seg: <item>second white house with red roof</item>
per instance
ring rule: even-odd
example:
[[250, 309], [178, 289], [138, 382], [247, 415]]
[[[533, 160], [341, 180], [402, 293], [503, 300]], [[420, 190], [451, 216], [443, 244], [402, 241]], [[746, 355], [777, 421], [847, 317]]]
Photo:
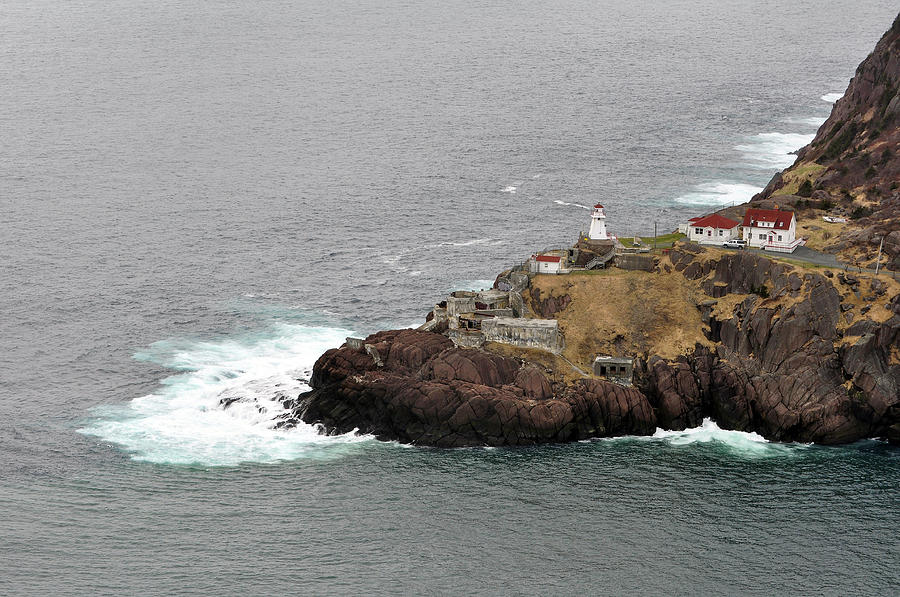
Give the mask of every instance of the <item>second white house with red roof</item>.
[[744, 239], [750, 247], [762, 248], [766, 250], [780, 252], [793, 252], [796, 248], [804, 243], [804, 239], [796, 239], [796, 219], [793, 212], [788, 211], [765, 209], [747, 209], [742, 224]]
[[713, 214], [705, 216], [690, 219], [687, 228], [687, 235], [690, 241], [707, 244], [721, 244], [731, 239], [739, 237], [739, 229], [740, 223], [718, 214]]

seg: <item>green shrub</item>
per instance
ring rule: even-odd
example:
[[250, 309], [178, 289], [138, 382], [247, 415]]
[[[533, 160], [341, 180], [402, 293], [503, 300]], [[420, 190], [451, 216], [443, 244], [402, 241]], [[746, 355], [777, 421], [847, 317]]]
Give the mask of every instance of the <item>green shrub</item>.
[[759, 296], [762, 298], [769, 298], [769, 293], [768, 288], [763, 284], [758, 287], [751, 285], [750, 292]]
[[872, 211], [871, 209], [863, 206], [857, 206], [853, 211], [850, 216], [851, 219], [856, 220], [871, 215]]
[[857, 132], [858, 126], [854, 121], [846, 124], [838, 135], [834, 139], [821, 157], [821, 159], [833, 159], [839, 157], [844, 151], [850, 147]]

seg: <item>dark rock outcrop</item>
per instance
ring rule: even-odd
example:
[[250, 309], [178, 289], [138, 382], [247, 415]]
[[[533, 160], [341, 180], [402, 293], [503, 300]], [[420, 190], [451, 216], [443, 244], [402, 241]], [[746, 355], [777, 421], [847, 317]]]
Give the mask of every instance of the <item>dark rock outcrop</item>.
[[571, 302], [571, 298], [568, 294], [560, 296], [550, 296], [543, 298], [541, 296], [541, 290], [538, 288], [531, 288], [531, 307], [534, 312], [544, 318], [550, 318], [557, 313], [565, 309]]
[[[717, 322], [719, 344], [714, 354], [702, 347], [669, 363], [657, 357], [651, 359], [641, 385], [656, 410], [660, 425], [681, 429], [695, 425], [702, 416], [712, 416], [722, 427], [757, 432], [770, 439], [835, 444], [878, 435], [897, 442], [900, 429], [900, 366], [896, 357], [900, 341], [900, 316], [881, 323], [863, 319], [847, 330], [847, 336], [862, 336], [852, 344], [840, 343], [837, 326], [842, 309], [840, 293], [828, 279], [818, 274], [796, 275], [789, 267], [752, 254], [728, 255], [716, 261], [702, 263], [677, 251], [672, 259], [677, 265], [689, 261], [682, 273], [689, 279], [703, 279], [700, 286], [708, 292], [724, 284], [728, 292], [747, 294], [764, 289], [773, 297], [796, 297], [801, 299], [789, 306], [751, 294], [735, 307], [731, 318]], [[841, 284], [859, 284], [859, 280], [844, 278]]]
[[290, 404], [293, 414], [280, 423], [287, 426], [298, 419], [323, 426], [330, 433], [362, 432], [405, 443], [445, 447], [485, 445], [524, 445], [628, 434], [647, 435], [657, 427], [683, 429], [699, 425], [704, 417], [712, 417], [723, 428], [757, 432], [772, 440], [836, 444], [879, 435], [900, 444], [900, 294], [886, 304], [892, 316], [885, 322], [862, 318], [842, 332], [837, 328], [845, 309], [838, 288], [862, 286], [884, 295], [885, 283], [843, 274], [830, 278], [817, 274], [798, 274], [790, 267], [750, 253], [732, 253], [713, 258], [681, 245], [669, 252], [673, 267], [707, 293], [745, 295], [727, 318], [715, 314], [716, 300], [702, 300], [697, 306], [714, 347], [697, 345], [693, 352], [669, 361], [656, 356], [637, 362], [634, 388], [595, 379], [583, 379], [569, 384], [548, 379], [542, 366], [480, 350], [454, 348], [450, 340], [441, 334], [410, 330], [385, 331], [368, 336], [362, 350], [346, 346], [328, 351], [316, 362], [310, 382], [312, 390]]
[[365, 340], [387, 357], [382, 368], [374, 365], [369, 354], [346, 347], [327, 351], [315, 365], [311, 383], [313, 390], [301, 396], [295, 410], [306, 423], [320, 424], [331, 433], [345, 433], [355, 429], [381, 438], [419, 445], [446, 447], [486, 445], [521, 445], [578, 440], [593, 437], [652, 433], [656, 426], [655, 411], [640, 391], [599, 380], [584, 380], [562, 387], [554, 395], [550, 382], [537, 366], [482, 351], [453, 348], [443, 335], [405, 330], [376, 333]]

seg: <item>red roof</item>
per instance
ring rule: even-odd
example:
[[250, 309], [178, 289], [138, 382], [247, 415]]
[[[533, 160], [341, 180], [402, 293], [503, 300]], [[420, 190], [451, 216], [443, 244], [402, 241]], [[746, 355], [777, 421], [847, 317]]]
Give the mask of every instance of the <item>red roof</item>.
[[758, 222], [773, 223], [772, 228], [782, 230], [788, 230], [794, 216], [793, 212], [777, 210], [757, 209], [748, 209], [744, 217], [742, 225], [745, 227], [751, 227], [758, 226]]
[[698, 227], [722, 229], [731, 229], [739, 225], [739, 222], [727, 218], [718, 214], [712, 214], [707, 216], [696, 219], [689, 220], [692, 227]]
[[598, 203], [599, 204], [595, 204], [594, 208], [596, 209], [599, 208], [603, 208], [603, 205], [602, 205]]
[[540, 262], [560, 262], [563, 258], [559, 256], [545, 255], [537, 255], [536, 260]]

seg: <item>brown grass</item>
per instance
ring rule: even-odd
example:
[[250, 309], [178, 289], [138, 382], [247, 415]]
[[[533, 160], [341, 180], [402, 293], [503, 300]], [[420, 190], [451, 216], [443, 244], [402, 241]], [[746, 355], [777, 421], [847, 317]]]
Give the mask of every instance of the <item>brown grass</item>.
[[[583, 377], [564, 360], [555, 354], [538, 349], [518, 347], [512, 345], [490, 342], [485, 344], [483, 348], [488, 351], [499, 355], [514, 358], [524, 359], [530, 362], [542, 366], [551, 381], [571, 383]], [[585, 372], [590, 373], [590, 367]]]
[[696, 305], [707, 298], [694, 283], [687, 280], [679, 273], [661, 274], [622, 270], [611, 268], [600, 275], [586, 276], [536, 276], [531, 284], [541, 290], [541, 297], [569, 295], [573, 300], [566, 309], [556, 315], [565, 339], [564, 356], [583, 369], [589, 371], [594, 357], [598, 354], [621, 356], [657, 354], [669, 359], [691, 351], [697, 342], [710, 344], [701, 331], [705, 328]]
[[[700, 288], [701, 281], [686, 280], [680, 272], [660, 273], [633, 272], [612, 268], [608, 270], [591, 271], [589, 275], [533, 276], [532, 287], [540, 290], [542, 297], [569, 295], [572, 300], [566, 309], [556, 315], [565, 339], [564, 356], [589, 374], [595, 355], [636, 356], [658, 355], [668, 359], [691, 352], [696, 344], [712, 346], [702, 333], [709, 327], [701, 321], [697, 304], [710, 299]], [[887, 292], [872, 303], [861, 298], [871, 294], [870, 286], [873, 274], [849, 272], [861, 280], [859, 298], [846, 286], [837, 281], [838, 268], [829, 268], [835, 275], [829, 280], [838, 290], [844, 303], [853, 304], [854, 322], [863, 317], [878, 322], [886, 321], [893, 314], [884, 307], [892, 297], [900, 293], [900, 283], [883, 274], [878, 278], [887, 285]], [[538, 350], [518, 348], [490, 343], [487, 350], [536, 362], [554, 373], [551, 378], [569, 382], [581, 377], [569, 364], [555, 355]], [[719, 320], [731, 318], [735, 306], [751, 295], [732, 293], [718, 299], [712, 313]], [[809, 297], [805, 291], [798, 297], [774, 296], [758, 301], [755, 307], [789, 307]], [[787, 263], [800, 277], [808, 273], [821, 274], [826, 268]], [[726, 251], [715, 248], [707, 248], [695, 258], [702, 261], [720, 258]], [[841, 315], [837, 328], [844, 330], [851, 324]], [[872, 306], [868, 314], [860, 317], [859, 310], [866, 305]], [[660, 266], [672, 265], [667, 256], [661, 256]], [[530, 304], [530, 290], [523, 297]], [[846, 337], [840, 343], [854, 340]]]
[[[823, 250], [827, 245], [832, 244], [836, 241], [841, 232], [847, 229], [848, 224], [834, 223], [825, 222], [820, 215], [818, 219], [806, 218], [802, 220], [798, 220], [797, 227], [797, 236], [807, 238], [806, 246], [815, 250]], [[815, 227], [815, 230], [811, 230], [810, 227]]]
[[773, 193], [773, 200], [779, 195], [795, 195], [803, 181], [808, 180], [814, 182], [827, 167], [813, 162], [806, 162], [797, 165], [788, 170], [783, 173], [784, 186]]

